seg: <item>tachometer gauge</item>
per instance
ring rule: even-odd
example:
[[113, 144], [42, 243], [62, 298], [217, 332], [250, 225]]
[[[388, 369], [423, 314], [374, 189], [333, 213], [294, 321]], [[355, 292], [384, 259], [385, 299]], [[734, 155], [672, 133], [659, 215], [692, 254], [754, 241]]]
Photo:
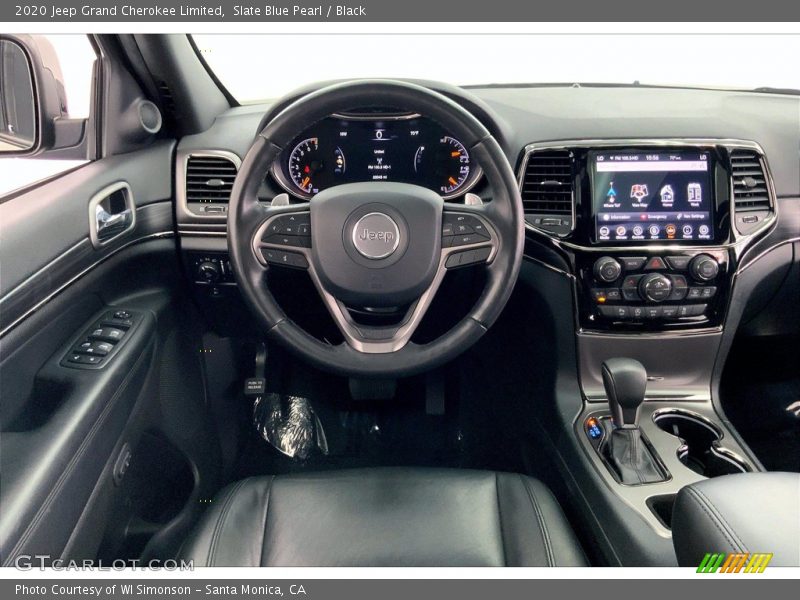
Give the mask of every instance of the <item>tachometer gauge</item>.
[[320, 180], [327, 180], [333, 175], [342, 175], [346, 170], [346, 163], [344, 154], [340, 148], [336, 147], [332, 154], [326, 157], [320, 148], [319, 139], [315, 137], [306, 139], [296, 145], [289, 156], [288, 165], [289, 174], [294, 185], [303, 192], [307, 194], [314, 194], [320, 191]]
[[425, 176], [431, 183], [435, 183], [439, 192], [445, 196], [449, 196], [457, 192], [469, 179], [471, 166], [470, 157], [466, 147], [458, 140], [450, 136], [443, 136], [438, 141], [435, 148], [431, 150], [419, 145], [414, 158], [414, 167], [416, 172]]

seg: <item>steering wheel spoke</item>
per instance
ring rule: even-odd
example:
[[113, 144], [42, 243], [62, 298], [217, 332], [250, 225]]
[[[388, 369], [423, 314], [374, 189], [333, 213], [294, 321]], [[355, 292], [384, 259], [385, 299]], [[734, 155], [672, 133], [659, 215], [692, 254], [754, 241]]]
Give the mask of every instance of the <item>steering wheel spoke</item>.
[[450, 207], [446, 206], [442, 217], [442, 268], [451, 269], [487, 263], [493, 260], [498, 248], [498, 237], [487, 210], [482, 206], [465, 207], [460, 205]]
[[262, 266], [270, 266], [274, 265], [300, 269], [308, 269], [310, 264], [310, 252], [312, 244], [310, 213], [307, 205], [296, 205], [270, 209], [267, 217], [256, 231], [253, 241], [253, 246], [255, 254]]

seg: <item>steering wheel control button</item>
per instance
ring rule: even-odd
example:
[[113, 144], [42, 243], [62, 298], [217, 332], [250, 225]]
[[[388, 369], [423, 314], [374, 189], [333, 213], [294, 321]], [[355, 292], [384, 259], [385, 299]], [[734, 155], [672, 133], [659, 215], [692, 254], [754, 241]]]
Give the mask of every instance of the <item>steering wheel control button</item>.
[[301, 254], [294, 252], [266, 248], [261, 250], [262, 255], [265, 261], [270, 264], [302, 269], [307, 269], [309, 265], [305, 257]]
[[602, 257], [597, 260], [594, 266], [594, 274], [597, 279], [606, 283], [612, 283], [618, 279], [622, 271], [621, 265], [613, 257]]
[[641, 269], [645, 263], [647, 257], [621, 257], [621, 261], [625, 270], [628, 271], [635, 271]]
[[686, 270], [692, 257], [686, 256], [667, 256], [665, 260], [671, 269], [678, 271], [682, 271]]
[[266, 236], [263, 240], [264, 243], [292, 247], [310, 247], [310, 237], [307, 237], [295, 235], [276, 234]]
[[[442, 233], [443, 238], [454, 235], [456, 239], [461, 238], [466, 238], [470, 241], [457, 242], [455, 241], [445, 244], [443, 239], [443, 247], [455, 246], [476, 243], [490, 240], [491, 236], [486, 226], [479, 218], [472, 215], [453, 213], [447, 213], [443, 214]], [[467, 236], [473, 236], [468, 239]]]
[[454, 268], [478, 264], [484, 262], [488, 259], [491, 252], [491, 248], [486, 247], [484, 248], [477, 248], [473, 250], [468, 250], [452, 254], [448, 257], [445, 264], [446, 268]]
[[474, 234], [460, 235], [453, 236], [451, 244], [452, 247], [475, 244], [487, 241], [488, 238], [481, 236], [477, 234], [473, 233]]
[[645, 300], [653, 302], [661, 302], [665, 300], [670, 296], [672, 289], [672, 283], [669, 278], [660, 274], [655, 273], [644, 276], [640, 282], [639, 287], [640, 294]]
[[380, 212], [371, 212], [360, 218], [353, 229], [352, 238], [356, 250], [364, 257], [373, 260], [378, 260], [386, 258], [392, 255], [400, 244], [400, 231], [397, 222], [387, 214]]
[[90, 340], [97, 340], [117, 343], [125, 335], [125, 330], [113, 327], [102, 327], [94, 329], [89, 335]]

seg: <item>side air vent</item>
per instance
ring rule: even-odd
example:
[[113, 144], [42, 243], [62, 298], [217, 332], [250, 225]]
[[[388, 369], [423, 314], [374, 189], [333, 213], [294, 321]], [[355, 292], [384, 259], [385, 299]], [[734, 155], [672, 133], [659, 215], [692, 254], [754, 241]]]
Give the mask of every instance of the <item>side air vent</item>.
[[770, 215], [772, 208], [768, 179], [764, 169], [760, 154], [752, 150], [734, 149], [730, 154], [731, 166], [733, 205], [737, 230], [743, 234], [749, 234], [760, 227], [764, 220]]
[[521, 179], [521, 194], [527, 220], [534, 225], [560, 235], [566, 235], [571, 231], [573, 223], [574, 182], [573, 155], [569, 150], [544, 150], [538, 151], [534, 150], [528, 156]]
[[238, 170], [236, 164], [230, 159], [220, 156], [213, 156], [197, 155], [188, 157], [186, 168], [186, 199], [188, 203], [216, 204], [226, 204], [229, 200], [234, 181]]

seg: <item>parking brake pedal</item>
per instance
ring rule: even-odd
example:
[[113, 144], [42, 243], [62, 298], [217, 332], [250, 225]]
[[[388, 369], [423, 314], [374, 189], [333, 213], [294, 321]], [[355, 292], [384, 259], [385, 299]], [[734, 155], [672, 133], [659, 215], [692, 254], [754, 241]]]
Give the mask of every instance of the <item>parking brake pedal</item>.
[[257, 347], [255, 362], [255, 370], [254, 377], [245, 380], [244, 389], [245, 396], [250, 397], [260, 396], [264, 395], [266, 388], [266, 368], [267, 352], [265, 343], [260, 343]]

